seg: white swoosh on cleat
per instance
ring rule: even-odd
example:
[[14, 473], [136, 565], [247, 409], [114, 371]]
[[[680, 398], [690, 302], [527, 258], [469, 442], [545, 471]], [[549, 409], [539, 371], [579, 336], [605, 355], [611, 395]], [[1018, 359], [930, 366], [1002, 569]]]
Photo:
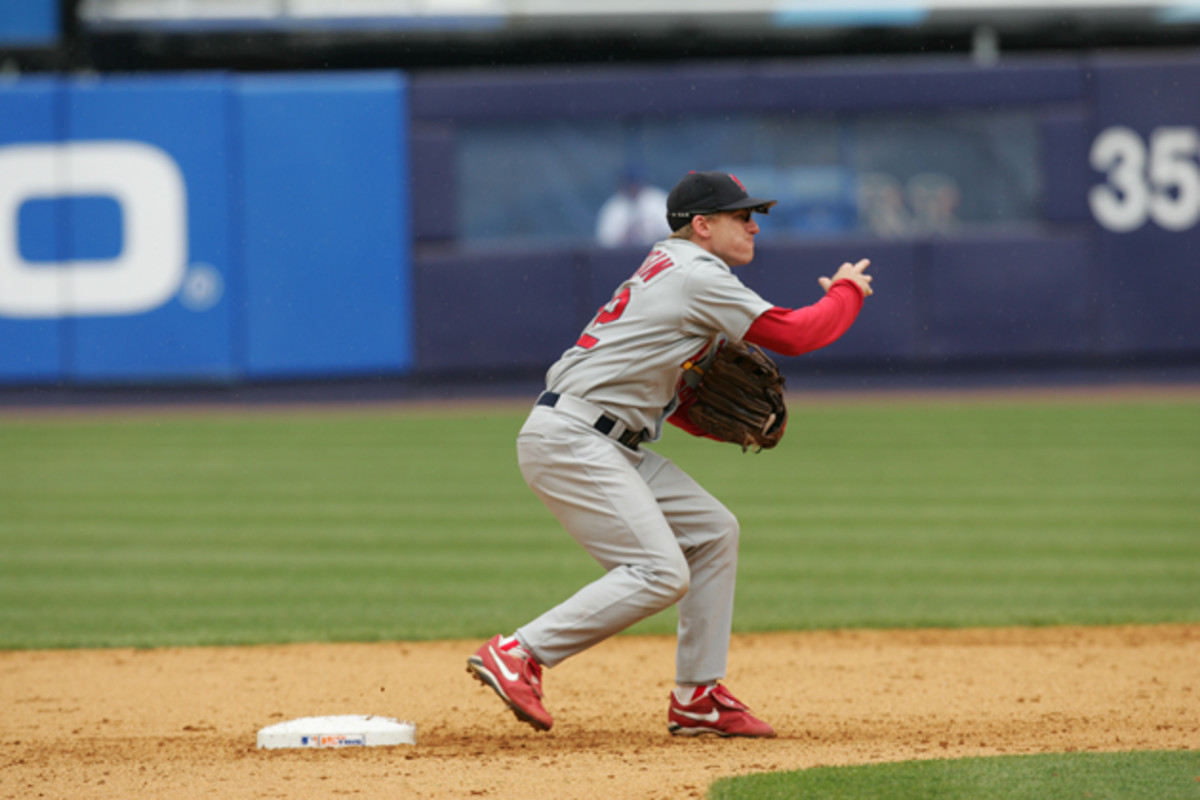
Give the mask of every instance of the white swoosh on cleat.
[[676, 709], [675, 713], [680, 716], [686, 717], [697, 721], [704, 722], [714, 723], [718, 721], [720, 717], [720, 713], [715, 709], [706, 714], [699, 714]]
[[494, 648], [489, 646], [489, 650], [494, 660], [499, 667], [504, 679], [511, 682], [515, 682], [519, 680], [520, 676], [508, 669], [504, 662]]

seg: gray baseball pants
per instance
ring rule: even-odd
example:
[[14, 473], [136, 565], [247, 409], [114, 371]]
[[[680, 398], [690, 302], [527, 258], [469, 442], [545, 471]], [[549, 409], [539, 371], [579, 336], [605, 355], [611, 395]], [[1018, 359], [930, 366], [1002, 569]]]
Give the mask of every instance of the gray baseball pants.
[[676, 682], [700, 684], [725, 677], [735, 589], [739, 528], [735, 516], [669, 459], [642, 447], [634, 451], [594, 429], [584, 413], [537, 406], [518, 435], [518, 461], [526, 482], [583, 548], [607, 571], [605, 575], [516, 631], [517, 638], [543, 665], [553, 666], [673, 604], [679, 604]]

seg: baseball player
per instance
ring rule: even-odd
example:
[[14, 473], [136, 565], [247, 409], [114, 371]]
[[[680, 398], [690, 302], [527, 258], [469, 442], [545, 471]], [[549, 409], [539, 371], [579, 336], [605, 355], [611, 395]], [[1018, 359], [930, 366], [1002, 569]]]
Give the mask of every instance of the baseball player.
[[720, 172], [690, 172], [668, 195], [667, 218], [673, 234], [655, 247], [547, 373], [547, 384], [518, 436], [518, 462], [525, 480], [573, 537], [607, 571], [602, 577], [509, 635], [496, 635], [468, 659], [468, 671], [496, 692], [520, 720], [539, 730], [550, 730], [554, 721], [543, 705], [543, 668], [554, 666], [659, 611], [678, 603], [676, 686], [669, 696], [668, 729], [674, 735], [774, 737], [773, 727], [758, 718], [723, 685], [731, 633], [739, 531], [735, 516], [673, 462], [642, 445], [659, 440], [665, 420], [699, 436], [705, 433], [686, 417], [688, 380], [710, 359], [723, 340], [744, 340], [784, 355], [797, 355], [831, 344], [851, 326], [871, 289], [866, 260], [844, 264], [829, 278], [818, 279], [826, 295], [813, 305], [797, 309], [774, 306], [742, 284], [730, 269], [751, 262], [758, 228], [753, 213], [767, 213], [776, 201], [753, 198], [734, 176]]

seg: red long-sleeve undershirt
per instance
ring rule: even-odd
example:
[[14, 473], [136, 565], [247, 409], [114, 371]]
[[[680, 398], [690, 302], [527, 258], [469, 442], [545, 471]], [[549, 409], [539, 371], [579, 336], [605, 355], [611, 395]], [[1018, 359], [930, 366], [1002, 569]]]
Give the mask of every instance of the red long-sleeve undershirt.
[[[847, 280], [839, 280], [832, 285], [824, 297], [815, 304], [798, 309], [772, 307], [756, 318], [744, 336], [745, 341], [786, 356], [796, 356], [827, 346], [846, 332], [855, 320], [863, 304], [864, 296], [855, 284]], [[688, 419], [687, 408], [689, 404], [685, 402], [668, 418], [669, 422], [694, 435], [709, 436]]]
[[829, 345], [847, 331], [855, 320], [863, 304], [863, 294], [850, 280], [840, 280], [832, 285], [825, 296], [815, 304], [799, 309], [785, 309], [777, 306], [767, 310], [754, 321], [744, 336], [744, 340], [785, 356], [797, 356]]

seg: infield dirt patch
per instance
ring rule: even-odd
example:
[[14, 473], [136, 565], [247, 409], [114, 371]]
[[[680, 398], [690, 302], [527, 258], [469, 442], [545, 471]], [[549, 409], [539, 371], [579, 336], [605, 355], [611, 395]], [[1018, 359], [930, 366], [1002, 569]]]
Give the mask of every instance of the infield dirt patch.
[[[673, 670], [673, 638], [620, 636], [546, 673], [548, 708], [557, 721], [553, 731], [540, 734], [517, 722], [495, 697], [465, 674], [465, 659], [480, 642], [453, 642], [0, 652], [0, 705], [5, 714], [0, 753], [0, 798], [295, 798], [326, 797], [661, 798], [702, 797], [712, 779], [736, 774], [855, 763], [1039, 752], [1200, 749], [1200, 624], [1144, 627], [822, 632], [736, 636], [728, 685], [781, 733], [777, 740], [676, 740], [666, 732], [667, 695]], [[326, 714], [374, 714], [412, 720], [418, 724], [418, 745], [366, 749], [266, 751], [255, 748], [257, 730], [285, 719]]]

